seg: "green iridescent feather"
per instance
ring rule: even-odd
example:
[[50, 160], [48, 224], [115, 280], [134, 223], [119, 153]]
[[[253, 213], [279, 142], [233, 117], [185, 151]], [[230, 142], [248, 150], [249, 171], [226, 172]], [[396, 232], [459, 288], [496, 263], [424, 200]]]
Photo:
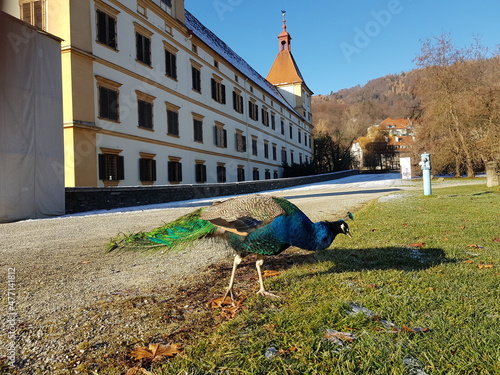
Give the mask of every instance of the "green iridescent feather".
[[145, 251], [159, 249], [167, 247], [171, 249], [182, 248], [188, 246], [198, 240], [216, 232], [217, 227], [208, 221], [200, 219], [200, 215], [204, 208], [200, 208], [177, 219], [149, 232], [143, 232], [127, 235], [121, 235], [116, 238], [110, 240], [107, 246], [107, 251], [120, 250]]

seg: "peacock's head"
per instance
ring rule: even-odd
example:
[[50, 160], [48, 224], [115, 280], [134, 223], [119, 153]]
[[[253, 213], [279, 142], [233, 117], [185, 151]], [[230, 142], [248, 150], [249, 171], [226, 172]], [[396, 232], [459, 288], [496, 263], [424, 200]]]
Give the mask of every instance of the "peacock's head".
[[345, 221], [341, 220], [336, 220], [338, 221], [328, 222], [328, 226], [329, 226], [331, 231], [336, 234], [344, 234], [351, 238], [352, 237], [350, 233], [348, 224]]

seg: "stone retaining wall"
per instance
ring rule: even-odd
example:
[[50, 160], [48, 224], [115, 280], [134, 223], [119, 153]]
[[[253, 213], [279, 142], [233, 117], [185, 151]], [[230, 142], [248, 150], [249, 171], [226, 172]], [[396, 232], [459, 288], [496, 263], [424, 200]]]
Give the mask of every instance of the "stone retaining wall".
[[71, 213], [127, 207], [162, 203], [185, 200], [259, 192], [331, 180], [358, 174], [358, 170], [343, 171], [312, 176], [255, 181], [250, 181], [235, 183], [213, 184], [179, 185], [145, 186], [129, 187], [86, 187], [66, 188], [66, 213]]

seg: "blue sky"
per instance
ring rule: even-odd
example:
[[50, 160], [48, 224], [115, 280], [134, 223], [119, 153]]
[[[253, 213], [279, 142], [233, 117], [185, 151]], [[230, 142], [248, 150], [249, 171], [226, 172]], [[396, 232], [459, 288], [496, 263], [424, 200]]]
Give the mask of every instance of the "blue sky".
[[500, 0], [312, 0], [307, 2], [295, 0], [184, 0], [186, 8], [262, 75], [266, 77], [278, 51], [277, 35], [281, 32], [281, 10], [286, 10], [287, 29], [292, 38], [292, 52], [308, 86], [316, 94], [328, 94], [332, 91], [364, 84], [371, 79], [394, 73], [412, 70], [415, 66], [414, 59], [420, 51], [421, 41], [446, 33], [450, 34], [456, 46], [464, 47], [472, 43], [475, 36], [480, 36], [482, 45], [493, 48], [500, 44]]

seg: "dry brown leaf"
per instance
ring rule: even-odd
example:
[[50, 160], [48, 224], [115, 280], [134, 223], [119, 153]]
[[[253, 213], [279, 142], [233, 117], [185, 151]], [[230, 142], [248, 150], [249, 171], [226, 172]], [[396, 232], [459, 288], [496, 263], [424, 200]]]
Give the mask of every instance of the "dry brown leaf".
[[466, 263], [470, 264], [474, 262], [473, 260], [465, 260], [464, 263]]
[[479, 264], [478, 267], [480, 269], [488, 268], [492, 268], [493, 266], [493, 264]]
[[279, 271], [271, 270], [265, 270], [262, 272], [262, 276], [265, 278], [270, 277], [277, 276], [281, 273]]
[[500, 242], [500, 238], [496, 238], [492, 240], [494, 241], [492, 242]]
[[425, 245], [425, 243], [421, 242], [418, 242], [414, 243], [408, 244], [408, 246], [419, 248], [424, 247]]
[[331, 341], [337, 342], [336, 341], [336, 339], [339, 339], [343, 341], [350, 342], [351, 342], [358, 338], [353, 333], [347, 332], [342, 332], [334, 330], [328, 329], [327, 330], [324, 335], [325, 338]]
[[224, 297], [220, 297], [212, 300], [206, 303], [206, 307], [212, 309], [216, 309], [224, 306], [231, 305], [232, 305], [232, 301], [230, 297], [228, 296]]
[[150, 359], [154, 361], [164, 359], [161, 357], [172, 357], [182, 352], [183, 348], [183, 344], [175, 344], [167, 345], [156, 343], [158, 344], [151, 344], [147, 347], [142, 347], [136, 348], [129, 354], [137, 360], [142, 359]]
[[152, 373], [141, 367], [136, 366], [136, 367], [131, 368], [127, 371], [125, 375], [142, 375], [140, 374], [147, 375], [151, 375]]
[[277, 353], [277, 356], [284, 355], [296, 352], [298, 350], [296, 346], [294, 346], [285, 350], [283, 349], [279, 349]]

